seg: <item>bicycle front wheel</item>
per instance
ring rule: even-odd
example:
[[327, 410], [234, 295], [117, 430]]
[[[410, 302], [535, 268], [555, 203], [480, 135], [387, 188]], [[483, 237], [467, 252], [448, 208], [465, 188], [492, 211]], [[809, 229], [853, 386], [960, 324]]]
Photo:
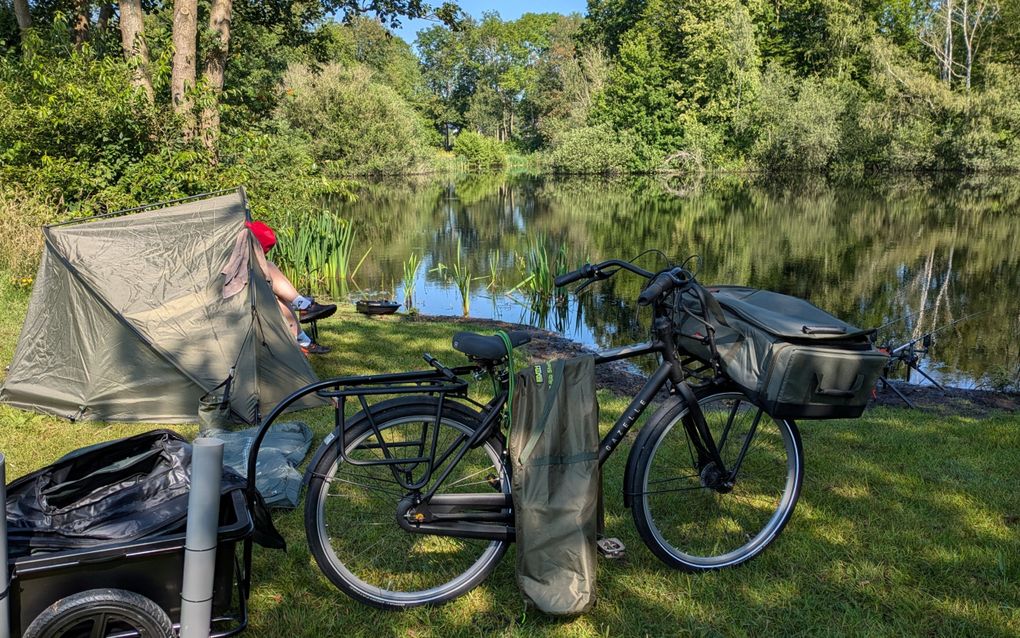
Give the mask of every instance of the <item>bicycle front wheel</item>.
[[[343, 461], [335, 444], [314, 466], [306, 500], [305, 523], [309, 547], [319, 567], [334, 585], [360, 602], [386, 609], [399, 609], [446, 602], [471, 590], [485, 579], [507, 550], [507, 542], [418, 534], [405, 531], [396, 522], [398, 504], [407, 493], [396, 479], [390, 465], [358, 465]], [[424, 398], [410, 402], [398, 400], [372, 409], [376, 426], [391, 455], [407, 459], [429, 455], [434, 434], [437, 438], [436, 459], [443, 459], [433, 470], [430, 484], [444, 472], [458, 448], [477, 427], [477, 417], [460, 406], [446, 405], [437, 426], [435, 400]], [[493, 492], [510, 493], [510, 480], [503, 463], [503, 446], [499, 437], [495, 435], [463, 457], [442, 484], [438, 494]], [[346, 436], [346, 458], [359, 462], [382, 459], [384, 454], [378, 437], [365, 418], [354, 417]], [[411, 482], [424, 478], [425, 463], [403, 463], [398, 468]]]
[[[714, 392], [702, 395], [698, 401], [725, 468], [722, 474], [714, 464], [699, 464], [695, 446], [683, 422], [689, 412], [685, 404], [678, 402], [674, 410], [649, 427], [657, 428], [637, 458], [636, 492], [632, 504], [636, 526], [647, 547], [667, 564], [688, 571], [710, 570], [739, 565], [758, 555], [775, 540], [792, 515], [800, 490], [803, 474], [803, 451], [799, 433], [793, 421], [769, 418], [739, 392]], [[738, 467], [730, 485], [720, 477]]]

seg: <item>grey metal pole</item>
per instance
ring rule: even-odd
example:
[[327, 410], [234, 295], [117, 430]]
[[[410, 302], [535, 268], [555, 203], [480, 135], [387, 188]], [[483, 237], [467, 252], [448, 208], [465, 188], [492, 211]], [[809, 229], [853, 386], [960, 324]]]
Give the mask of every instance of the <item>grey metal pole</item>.
[[200, 437], [194, 441], [192, 448], [191, 478], [187, 518], [180, 629], [180, 638], [209, 638], [211, 629], [212, 602], [220, 500], [220, 488], [223, 454], [223, 440]]
[[0, 638], [10, 638], [10, 581], [8, 567], [8, 549], [6, 507], [6, 479], [5, 456], [0, 452], [0, 503], [3, 507], [3, 515], [0, 521], [0, 560], [2, 560], [2, 569], [0, 569], [0, 593], [3, 597], [0, 601]]

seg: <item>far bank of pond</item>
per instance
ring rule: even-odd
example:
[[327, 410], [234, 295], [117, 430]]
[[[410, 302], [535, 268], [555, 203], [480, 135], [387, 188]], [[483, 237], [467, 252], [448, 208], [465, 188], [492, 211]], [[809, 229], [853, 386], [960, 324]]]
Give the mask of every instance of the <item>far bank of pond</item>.
[[[859, 326], [881, 327], [880, 340], [896, 344], [964, 317], [969, 318], [940, 332], [926, 367], [942, 381], [961, 387], [1017, 387], [1020, 364], [1020, 178], [988, 175], [967, 179], [881, 178], [851, 185], [832, 185], [820, 179], [772, 184], [755, 183], [744, 177], [724, 176], [693, 184], [652, 177], [609, 179], [490, 175], [401, 179], [367, 182], [354, 203], [334, 203], [330, 209], [354, 221], [358, 235], [354, 260], [372, 248], [351, 286], [353, 296], [388, 296], [404, 301], [405, 264], [413, 254], [422, 261], [413, 280], [415, 307], [424, 314], [459, 315], [467, 292], [471, 315], [544, 327], [597, 349], [646, 338], [647, 323], [633, 304], [642, 282], [625, 275], [592, 287], [579, 297], [549, 298], [526, 294], [522, 281], [535, 272], [534, 255], [540, 243], [551, 263], [562, 249], [568, 266], [614, 257], [629, 258], [657, 248], [675, 262], [698, 254], [698, 275], [704, 283], [736, 283], [799, 295]], [[665, 262], [649, 253], [641, 259], [649, 269]]]

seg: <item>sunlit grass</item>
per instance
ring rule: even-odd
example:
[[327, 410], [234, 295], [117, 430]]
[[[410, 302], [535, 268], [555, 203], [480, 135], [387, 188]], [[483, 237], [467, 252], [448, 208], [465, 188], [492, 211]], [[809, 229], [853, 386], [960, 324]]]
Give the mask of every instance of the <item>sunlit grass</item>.
[[[1004, 414], [984, 419], [950, 417], [897, 409], [879, 409], [858, 420], [801, 423], [807, 468], [802, 497], [791, 522], [772, 548], [744, 567], [697, 576], [666, 569], [641, 543], [621, 497], [623, 468], [633, 433], [607, 465], [605, 477], [606, 532], [627, 544], [626, 559], [598, 563], [597, 607], [581, 618], [557, 621], [525, 608], [515, 587], [513, 548], [484, 585], [447, 606], [399, 613], [381, 612], [347, 599], [319, 574], [304, 542], [303, 508], [273, 515], [289, 546], [285, 551], [256, 550], [249, 637], [382, 636], [448, 637], [471, 636], [778, 636], [799, 635], [1016, 637], [1020, 628], [1020, 418]], [[321, 325], [322, 342], [334, 348], [333, 354], [312, 360], [321, 376], [425, 368], [419, 353], [426, 351], [450, 364], [464, 361], [450, 346], [450, 335], [469, 326], [415, 321], [398, 317], [371, 320], [345, 309]], [[7, 454], [9, 478], [16, 478], [80, 446], [152, 429], [148, 426], [73, 423], [0, 406], [0, 450]], [[0, 299], [9, 311], [0, 316], [0, 358], [9, 363], [27, 304], [27, 294], [0, 285]], [[601, 394], [603, 431], [628, 401]], [[332, 427], [328, 410], [301, 413], [320, 438]], [[442, 550], [442, 543], [424, 547], [428, 557]], [[471, 391], [481, 398], [487, 388], [481, 383]], [[177, 427], [191, 437], [195, 426]]]

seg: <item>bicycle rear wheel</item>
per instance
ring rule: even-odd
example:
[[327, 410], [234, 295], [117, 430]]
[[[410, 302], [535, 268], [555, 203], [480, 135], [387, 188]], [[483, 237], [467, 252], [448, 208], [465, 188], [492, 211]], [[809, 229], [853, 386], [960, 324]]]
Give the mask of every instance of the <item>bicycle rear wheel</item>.
[[[397, 505], [407, 493], [395, 479], [389, 465], [360, 466], [344, 462], [334, 444], [313, 468], [306, 501], [305, 519], [308, 544], [319, 567], [332, 583], [358, 601], [389, 610], [446, 602], [473, 589], [486, 578], [508, 548], [507, 542], [408, 533], [397, 524]], [[374, 407], [372, 413], [383, 439], [397, 458], [411, 458], [427, 454], [436, 423], [437, 404], [435, 399], [423, 398], [412, 401], [400, 400]], [[503, 463], [503, 447], [499, 436], [494, 436], [478, 447], [468, 451], [445, 481], [437, 494], [510, 492], [510, 480]], [[447, 405], [439, 422], [437, 459], [454, 448], [478, 426], [477, 417], [461, 406]], [[365, 418], [355, 416], [345, 438], [347, 458], [359, 461], [384, 458], [376, 436]], [[401, 466], [417, 479], [423, 475], [424, 463]], [[451, 453], [433, 472], [433, 481], [441, 474], [453, 457]]]
[[683, 423], [689, 409], [682, 402], [651, 427], [656, 428], [639, 454], [632, 509], [637, 529], [646, 544], [656, 556], [671, 566], [688, 571], [703, 571], [738, 565], [758, 555], [778, 536], [792, 514], [799, 495], [803, 474], [803, 450], [798, 430], [792, 421], [769, 418], [739, 392], [702, 392], [699, 403], [727, 471], [733, 469], [742, 454], [739, 470], [731, 486], [723, 485], [714, 464], [699, 467], [695, 448]]

